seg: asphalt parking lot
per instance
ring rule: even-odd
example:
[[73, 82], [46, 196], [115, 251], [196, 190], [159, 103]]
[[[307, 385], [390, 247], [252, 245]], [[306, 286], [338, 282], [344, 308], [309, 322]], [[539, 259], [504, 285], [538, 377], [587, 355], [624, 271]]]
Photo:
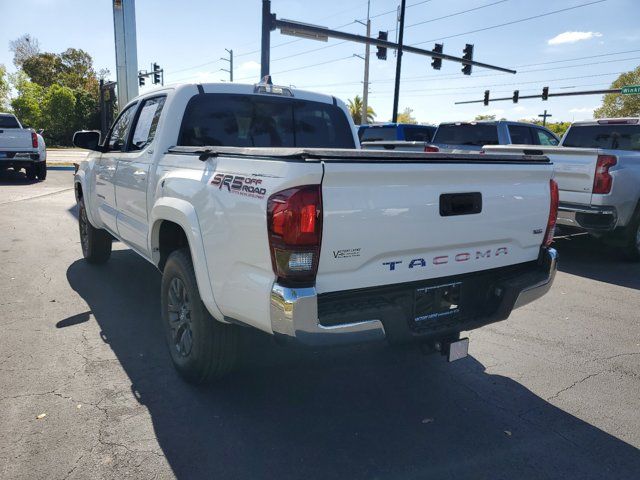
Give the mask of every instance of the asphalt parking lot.
[[29, 183], [22, 174], [0, 172], [0, 479], [169, 478], [211, 478], [524, 479], [640, 479], [640, 265], [627, 263], [613, 251], [584, 236], [557, 240], [562, 265], [552, 291], [541, 300], [513, 313], [509, 320], [471, 332], [470, 356], [450, 365], [438, 356], [374, 346], [315, 352], [276, 345], [260, 334], [246, 334], [243, 342], [244, 360], [238, 373], [214, 385], [199, 389], [183, 383], [174, 371], [164, 345], [159, 322], [159, 272], [119, 243], [108, 264], [96, 268], [81, 260], [71, 171], [51, 171], [45, 183]]

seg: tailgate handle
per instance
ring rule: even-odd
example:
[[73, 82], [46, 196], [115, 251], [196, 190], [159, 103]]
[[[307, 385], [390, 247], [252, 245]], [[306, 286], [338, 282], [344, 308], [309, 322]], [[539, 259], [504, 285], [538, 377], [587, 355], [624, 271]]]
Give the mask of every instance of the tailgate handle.
[[449, 216], [467, 215], [480, 213], [482, 210], [482, 196], [480, 192], [471, 192], [467, 193], [460, 193], [440, 194], [440, 215], [444, 217]]
[[383, 148], [389, 150], [393, 150], [395, 149], [395, 145], [392, 144], [388, 145], [390, 144], [387, 144], [383, 145]]

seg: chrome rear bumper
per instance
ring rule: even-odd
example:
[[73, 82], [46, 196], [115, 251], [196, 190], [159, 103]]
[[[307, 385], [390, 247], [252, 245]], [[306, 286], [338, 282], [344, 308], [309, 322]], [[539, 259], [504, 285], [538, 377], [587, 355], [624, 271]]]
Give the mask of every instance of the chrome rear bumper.
[[[389, 315], [389, 310], [374, 312], [355, 322], [343, 323], [326, 326], [320, 323], [318, 312], [318, 297], [315, 287], [291, 288], [274, 283], [271, 293], [270, 311], [272, 331], [277, 335], [296, 340], [303, 344], [314, 346], [346, 344], [358, 343], [384, 339], [388, 336], [383, 322], [396, 322], [390, 327], [407, 324], [406, 319], [400, 315]], [[501, 283], [497, 308], [489, 315], [454, 326], [446, 326], [447, 333], [453, 329], [464, 330], [506, 319], [513, 309], [523, 306], [541, 297], [551, 288], [557, 269], [558, 254], [554, 248], [542, 248], [535, 268], [525, 274], [510, 278]], [[355, 312], [345, 311], [345, 318]], [[429, 334], [438, 334], [437, 328]], [[354, 310], [358, 302], [354, 302]]]

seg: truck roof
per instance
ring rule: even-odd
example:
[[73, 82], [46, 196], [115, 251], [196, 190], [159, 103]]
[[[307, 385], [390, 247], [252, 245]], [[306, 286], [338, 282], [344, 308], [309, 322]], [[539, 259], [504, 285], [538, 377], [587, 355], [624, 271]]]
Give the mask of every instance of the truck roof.
[[573, 122], [571, 126], [579, 125], [586, 126], [590, 126], [612, 124], [640, 124], [640, 118], [636, 117], [618, 117], [616, 118], [607, 118], [593, 119]]
[[[255, 91], [258, 84], [229, 83], [223, 82], [208, 82], [204, 83], [198, 82], [192, 82], [188, 83], [178, 83], [156, 88], [145, 92], [139, 96], [147, 96], [161, 91], [172, 90], [193, 89], [193, 87], [202, 87], [204, 93], [220, 93], [251, 94], [256, 93]], [[330, 95], [299, 89], [293, 87], [274, 84], [273, 87], [286, 90], [291, 93], [293, 98], [326, 103], [336, 103], [338, 99]]]

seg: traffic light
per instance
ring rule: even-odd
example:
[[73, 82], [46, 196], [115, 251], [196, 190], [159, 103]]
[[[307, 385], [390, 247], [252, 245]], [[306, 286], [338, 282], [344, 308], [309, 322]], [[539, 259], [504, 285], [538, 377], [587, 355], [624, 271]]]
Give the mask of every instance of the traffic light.
[[139, 86], [144, 86], [145, 84], [145, 77], [139, 74]]
[[519, 97], [519, 90], [515, 90], [513, 94], [513, 103], [518, 103]]
[[[473, 59], [473, 54], [474, 46], [471, 44], [466, 44], [464, 49], [463, 50], [463, 57], [461, 57], [465, 60], [472, 61]], [[464, 75], [470, 75], [472, 70], [472, 65], [463, 63], [462, 71]]]
[[542, 100], [544, 101], [548, 100], [549, 88], [548, 86], [544, 86], [542, 90]]
[[[385, 60], [387, 59], [387, 47], [377, 46], [377, 52], [376, 54], [378, 59]], [[380, 40], [387, 41], [388, 37], [388, 32], [384, 31], [379, 31], [379, 33], [377, 39]]]
[[[434, 69], [439, 70], [441, 69], [442, 62], [442, 58], [433, 58], [431, 65]], [[433, 51], [437, 53], [443, 53], [443, 44], [436, 43], [434, 47]]]
[[484, 98], [483, 102], [485, 106], [489, 105], [489, 100], [490, 92], [489, 90], [485, 90], [484, 94]]
[[160, 67], [158, 64], [154, 63], [153, 64], [153, 83], [156, 84], [157, 84], [161, 82], [160, 75]]

